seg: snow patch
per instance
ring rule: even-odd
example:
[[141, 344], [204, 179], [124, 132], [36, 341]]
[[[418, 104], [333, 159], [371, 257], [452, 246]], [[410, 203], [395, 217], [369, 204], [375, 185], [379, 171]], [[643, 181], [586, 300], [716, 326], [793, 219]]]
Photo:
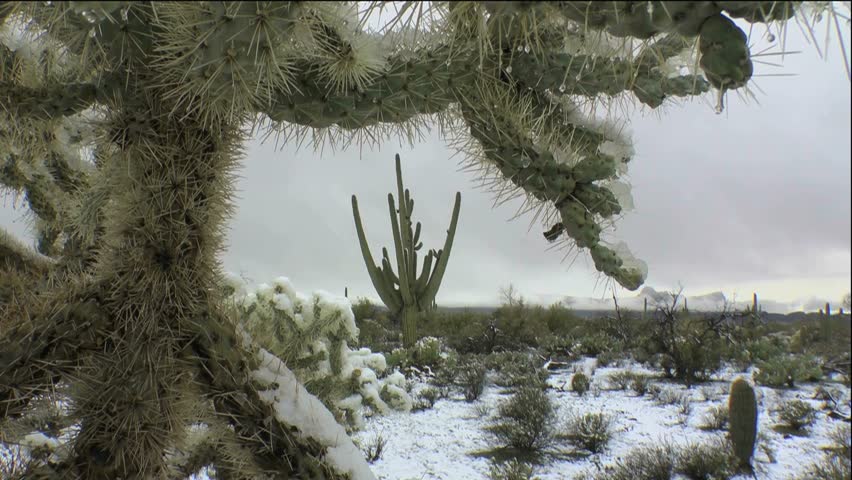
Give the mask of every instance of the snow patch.
[[353, 480], [376, 480], [364, 458], [362, 453], [352, 441], [342, 426], [338, 424], [329, 410], [302, 386], [291, 371], [276, 357], [269, 352], [261, 348], [258, 354], [261, 364], [258, 370], [252, 372], [253, 378], [268, 385], [278, 386], [259, 393], [260, 398], [273, 406], [277, 420], [286, 424], [295, 426], [302, 436], [316, 440], [328, 448], [323, 459], [340, 473], [350, 475]]

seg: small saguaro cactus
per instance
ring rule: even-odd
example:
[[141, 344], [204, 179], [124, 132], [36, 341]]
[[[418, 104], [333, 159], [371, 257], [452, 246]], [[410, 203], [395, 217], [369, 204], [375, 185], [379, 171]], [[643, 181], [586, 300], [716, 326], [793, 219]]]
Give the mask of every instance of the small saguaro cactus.
[[751, 462], [757, 437], [758, 414], [757, 403], [754, 388], [744, 379], [740, 377], [732, 381], [729, 397], [729, 434], [733, 447], [734, 452], [739, 461], [739, 467], [751, 472]]
[[413, 229], [411, 217], [414, 202], [408, 189], [404, 189], [402, 180], [400, 158], [398, 153], [395, 158], [397, 186], [400, 203], [397, 209], [392, 192], [388, 194], [389, 215], [391, 219], [396, 257], [397, 273], [394, 273], [387, 248], [382, 249], [382, 266], [375, 264], [367, 243], [358, 207], [356, 195], [352, 196], [353, 215], [361, 249], [372, 282], [384, 304], [396, 315], [400, 315], [403, 333], [403, 346], [412, 347], [416, 341], [416, 326], [417, 318], [422, 312], [431, 310], [436, 305], [435, 298], [446, 269], [456, 229], [460, 207], [461, 195], [457, 191], [449, 228], [443, 250], [430, 250], [423, 261], [421, 273], [417, 276], [418, 262], [417, 252], [424, 246], [419, 240], [421, 229], [420, 221]]

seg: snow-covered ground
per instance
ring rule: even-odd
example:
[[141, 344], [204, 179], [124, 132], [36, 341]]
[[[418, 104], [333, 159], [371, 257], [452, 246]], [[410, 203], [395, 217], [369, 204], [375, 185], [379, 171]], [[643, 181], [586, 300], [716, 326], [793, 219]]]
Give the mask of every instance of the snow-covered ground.
[[[688, 415], [682, 415], [677, 405], [659, 405], [650, 395], [638, 396], [631, 391], [607, 390], [607, 376], [617, 371], [629, 369], [652, 373], [632, 365], [594, 369], [595, 359], [585, 359], [570, 367], [552, 374], [547, 382], [557, 388], [569, 381], [575, 366], [590, 374], [593, 390], [582, 397], [571, 391], [547, 390], [563, 416], [569, 413], [604, 412], [614, 416], [616, 432], [605, 453], [584, 457], [556, 458], [536, 468], [535, 475], [543, 480], [570, 479], [576, 475], [611, 463], [637, 446], [665, 440], [675, 443], [705, 439], [724, 434], [702, 429], [705, 415], [712, 406], [726, 404], [729, 381], [739, 375], [748, 375], [729, 370], [724, 371], [711, 382], [687, 390], [684, 386], [658, 379], [653, 381], [665, 387], [689, 393], [692, 407]], [[446, 400], [439, 400], [432, 409], [414, 413], [395, 412], [370, 418], [363, 430], [353, 435], [361, 444], [367, 444], [379, 434], [388, 440], [381, 458], [372, 464], [373, 471], [381, 479], [405, 480], [412, 479], [472, 480], [487, 479], [491, 463], [486, 457], [471, 454], [496, 446], [485, 428], [500, 401], [509, 397], [509, 392], [492, 384], [476, 402], [468, 403], [459, 395]], [[815, 424], [807, 430], [807, 435], [786, 435], [773, 428], [778, 422], [775, 410], [781, 401], [796, 398], [809, 402], [819, 411], [823, 403], [813, 398], [817, 385], [809, 384], [793, 390], [758, 387], [759, 417], [759, 445], [755, 457], [757, 479], [791, 479], [803, 472], [811, 464], [822, 458], [824, 446], [830, 444], [828, 434], [841, 423], [820, 410]], [[842, 408], [849, 409], [850, 389], [839, 384], [831, 384], [843, 393]]]

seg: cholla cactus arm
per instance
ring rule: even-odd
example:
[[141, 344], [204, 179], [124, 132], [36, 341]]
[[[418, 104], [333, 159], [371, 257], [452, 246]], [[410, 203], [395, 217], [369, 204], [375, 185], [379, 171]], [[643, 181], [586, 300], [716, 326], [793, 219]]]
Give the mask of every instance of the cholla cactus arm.
[[[33, 251], [3, 229], [0, 229], [0, 270], [5, 271], [15, 271], [23, 274], [35, 276], [44, 276], [51, 269], [55, 261], [49, 257], [41, 255]], [[2, 283], [0, 283], [0, 288], [2, 288]]]

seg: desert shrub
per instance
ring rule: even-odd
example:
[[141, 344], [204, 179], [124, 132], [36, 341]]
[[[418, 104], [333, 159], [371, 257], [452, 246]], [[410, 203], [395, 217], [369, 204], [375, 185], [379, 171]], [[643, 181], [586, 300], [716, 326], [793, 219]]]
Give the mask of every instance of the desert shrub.
[[636, 362], [640, 364], [650, 364], [653, 360], [653, 355], [649, 352], [640, 346], [630, 349], [629, 354], [632, 359]]
[[565, 427], [565, 432], [559, 437], [566, 439], [576, 446], [585, 449], [592, 453], [600, 453], [605, 449], [612, 437], [614, 432], [613, 427], [613, 420], [611, 416], [602, 412], [600, 413], [589, 413], [573, 415], [569, 417]]
[[848, 317], [844, 318], [836, 315], [829, 316], [821, 315], [816, 315], [804, 321], [801, 326], [793, 335], [790, 341], [790, 351], [798, 353], [809, 354], [825, 358], [836, 358], [845, 359], [846, 365], [846, 375], [850, 373], [850, 367], [848, 361], [850, 357], [849, 345], [852, 338], [852, 323], [849, 322]]
[[534, 315], [533, 311], [541, 307], [532, 308], [522, 302], [500, 306], [493, 314], [497, 328], [504, 334], [503, 346], [507, 349], [517, 349], [530, 346], [534, 347], [538, 345], [538, 339], [549, 332], [546, 322], [540, 315]]
[[657, 383], [651, 383], [647, 389], [647, 393], [651, 398], [655, 399], [655, 400], [659, 398], [665, 388], [661, 385]]
[[545, 358], [550, 358], [554, 360], [566, 362], [572, 361], [579, 358], [579, 353], [575, 350], [576, 342], [572, 336], [554, 335], [549, 335], [540, 340], [538, 348], [539, 353]]
[[411, 350], [411, 359], [414, 366], [436, 368], [442, 363], [442, 348], [441, 341], [435, 337], [424, 337], [417, 341], [417, 342]]
[[606, 378], [611, 388], [618, 390], [625, 390], [630, 389], [641, 396], [648, 392], [653, 377], [647, 374], [628, 371], [619, 371], [611, 374]]
[[412, 364], [410, 351], [401, 347], [393, 349], [390, 353], [385, 354], [386, 361], [389, 368], [394, 369], [404, 369]]
[[437, 401], [442, 398], [442, 393], [438, 388], [430, 386], [423, 389], [417, 394], [412, 411], [420, 411], [433, 408]]
[[713, 337], [700, 339], [688, 334], [686, 338], [678, 339], [679, 345], [674, 360], [674, 377], [683, 380], [688, 385], [709, 380], [711, 375], [721, 369], [722, 359], [722, 349], [723, 343], [718, 339]]
[[526, 387], [518, 390], [509, 400], [505, 401], [498, 407], [497, 416], [493, 424], [487, 427], [488, 431], [492, 433], [502, 445], [524, 451], [538, 451], [552, 444], [554, 438], [556, 410], [551, 400], [545, 391], [537, 388]]
[[545, 309], [541, 309], [540, 313], [544, 319], [550, 333], [558, 337], [563, 337], [575, 334], [588, 326], [588, 322], [576, 314], [573, 310], [560, 304], [553, 304]]
[[613, 339], [604, 333], [599, 331], [580, 337], [577, 341], [579, 345], [578, 352], [584, 355], [598, 357], [605, 352], [616, 351], [620, 350], [617, 345], [613, 345]]
[[507, 352], [488, 357], [490, 357], [487, 361], [490, 365], [494, 365], [498, 374], [495, 383], [499, 386], [512, 389], [516, 389], [526, 386], [534, 386], [540, 388], [544, 388], [550, 373], [545, 369], [541, 368], [537, 361], [525, 354], [517, 352], [510, 353]]
[[692, 399], [687, 395], [683, 395], [680, 399], [676, 405], [678, 414], [683, 417], [681, 420], [685, 422], [686, 418], [691, 414], [692, 410]]
[[672, 294], [672, 303], [658, 306], [653, 319], [649, 324], [648, 334], [642, 346], [647, 352], [659, 354], [659, 364], [667, 377], [682, 380], [689, 386], [696, 383], [705, 381], [720, 368], [726, 343], [723, 339], [726, 322], [714, 315], [699, 315], [683, 312], [678, 306], [679, 294]]
[[588, 391], [590, 384], [589, 378], [585, 374], [581, 372], [576, 372], [573, 376], [571, 380], [571, 389], [581, 396], [585, 394]]
[[444, 362], [443, 347], [441, 340], [434, 337], [422, 337], [413, 347], [407, 348], [395, 348], [389, 354], [385, 355], [388, 366], [392, 369], [396, 368], [402, 371], [409, 371], [413, 369], [417, 371], [435, 371], [441, 368]]
[[652, 378], [654, 378], [649, 375], [643, 374], [635, 374], [630, 384], [630, 389], [634, 391], [637, 395], [642, 396], [646, 394], [651, 383]]
[[488, 477], [492, 480], [535, 480], [533, 466], [515, 459], [504, 462], [493, 464], [490, 468]]
[[473, 359], [468, 359], [463, 362], [459, 363], [456, 373], [456, 385], [460, 387], [466, 401], [471, 402], [477, 400], [484, 390], [486, 385], [487, 375], [487, 370], [485, 366], [481, 361]]
[[628, 389], [633, 380], [635, 373], [628, 371], [618, 371], [614, 372], [607, 376], [607, 382], [610, 386], [610, 388], [617, 390], [624, 390]]
[[454, 352], [450, 351], [444, 358], [440, 366], [432, 371], [432, 375], [428, 382], [433, 386], [439, 389], [442, 394], [442, 398], [446, 398], [449, 394], [451, 389], [455, 386], [457, 370], [460, 360], [460, 356]]
[[700, 388], [700, 392], [702, 396], [705, 401], [711, 401], [719, 396], [720, 392], [717, 388], [711, 385], [705, 385]]
[[616, 461], [614, 465], [605, 467], [603, 471], [594, 476], [594, 480], [673, 480], [677, 450], [671, 443], [662, 441], [651, 445], [643, 445], [632, 450], [624, 457]]
[[756, 383], [768, 386], [794, 388], [796, 384], [805, 381], [819, 381], [822, 377], [822, 370], [818, 361], [815, 357], [785, 354], [774, 357], [767, 361], [757, 363], [758, 370], [753, 375]]
[[352, 305], [352, 309], [359, 332], [357, 344], [362, 347], [366, 347], [374, 351], [388, 352], [400, 345], [400, 328], [389, 319], [387, 310], [380, 308], [364, 297], [359, 297]]
[[625, 358], [625, 355], [621, 352], [613, 350], [607, 350], [600, 353], [596, 355], [597, 363], [598, 366], [603, 367], [611, 366], [617, 364], [621, 360]]
[[534, 363], [529, 353], [522, 351], [503, 351], [501, 352], [494, 352], [483, 356], [483, 362], [488, 369], [500, 373], [506, 370], [510, 370], [522, 368], [534, 368]]
[[848, 458], [852, 457], [852, 426], [848, 423], [844, 423], [839, 425], [829, 433], [829, 438], [832, 443], [826, 450], [831, 454]]
[[744, 370], [751, 365], [755, 365], [760, 362], [765, 362], [777, 357], [784, 355], [787, 351], [787, 343], [780, 337], [776, 336], [748, 339], [740, 343], [730, 345], [726, 355], [732, 362], [736, 364]]
[[703, 417], [701, 428], [707, 430], [712, 430], [717, 431], [726, 429], [728, 424], [729, 414], [727, 405], [723, 404], [719, 404], [710, 407]]
[[484, 403], [479, 403], [474, 406], [474, 413], [477, 418], [489, 418], [493, 412], [492, 413], [492, 408], [489, 404], [482, 402]]
[[691, 480], [726, 480], [735, 475], [736, 471], [737, 460], [728, 441], [720, 437], [716, 437], [711, 440], [698, 443], [691, 442], [679, 448], [676, 458], [676, 471]]
[[799, 476], [797, 480], [850, 480], [852, 477], [852, 460], [849, 456], [825, 455], [820, 461], [810, 466], [803, 475]]
[[492, 319], [488, 314], [466, 310], [460, 311], [450, 311], [432, 310], [423, 314], [418, 324], [418, 330], [425, 336], [432, 336], [442, 338], [448, 347], [462, 354], [487, 354], [496, 349], [500, 342], [498, 338], [500, 332], [489, 330]]
[[375, 319], [379, 313], [378, 307], [365, 297], [359, 297], [356, 301], [351, 304], [352, 311], [354, 315], [356, 322], [366, 319]]
[[650, 388], [649, 393], [656, 402], [661, 405], [679, 405], [685, 402], [685, 400], [689, 398], [689, 394], [687, 392], [681, 391], [668, 387], [660, 387], [659, 389], [655, 388]]
[[380, 459], [386, 448], [388, 441], [380, 432], [372, 437], [365, 443], [361, 446], [361, 451], [363, 452], [364, 456], [368, 463], [373, 463]]
[[783, 402], [779, 407], [777, 413], [780, 426], [796, 431], [800, 431], [812, 425], [816, 419], [816, 410], [807, 402], [798, 399], [794, 399]]

